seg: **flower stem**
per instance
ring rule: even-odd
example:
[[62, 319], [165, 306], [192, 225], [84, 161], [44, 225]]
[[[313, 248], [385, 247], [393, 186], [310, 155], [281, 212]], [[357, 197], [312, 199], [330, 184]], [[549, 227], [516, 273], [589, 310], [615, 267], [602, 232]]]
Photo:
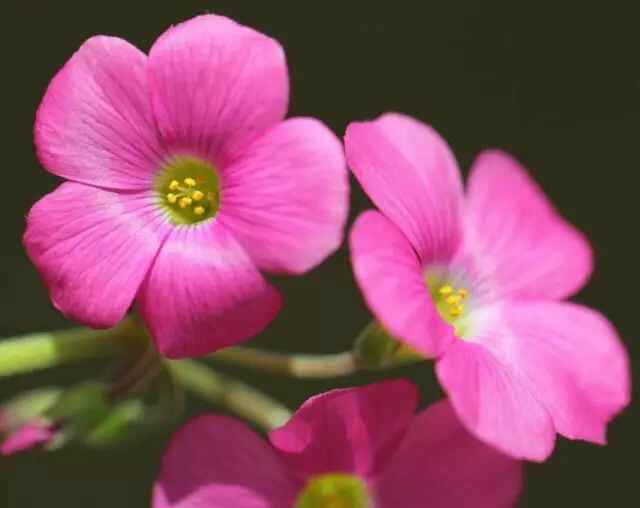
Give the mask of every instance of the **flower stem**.
[[91, 359], [111, 357], [140, 346], [141, 342], [139, 334], [132, 330], [130, 321], [126, 320], [114, 328], [106, 330], [95, 330], [84, 328], [77, 328], [61, 331], [31, 334], [0, 340], [0, 377], [29, 373], [35, 371]]
[[249, 367], [266, 372], [285, 375], [296, 378], [330, 378], [348, 376], [358, 371], [360, 367], [356, 358], [350, 351], [333, 354], [297, 354], [277, 353], [251, 348], [235, 346], [223, 349], [210, 356], [212, 359], [231, 364]]
[[254, 423], [264, 430], [271, 430], [284, 424], [291, 416], [291, 412], [280, 403], [246, 384], [214, 371], [208, 367], [194, 360], [180, 360], [176, 361], [166, 361], [167, 367], [177, 383], [204, 399], [227, 409], [239, 416]]

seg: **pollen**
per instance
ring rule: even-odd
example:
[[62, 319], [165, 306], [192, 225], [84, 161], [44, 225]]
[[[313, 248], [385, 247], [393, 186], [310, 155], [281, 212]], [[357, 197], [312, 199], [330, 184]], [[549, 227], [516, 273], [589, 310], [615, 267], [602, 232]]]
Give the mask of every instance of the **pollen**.
[[196, 215], [200, 216], [204, 214], [205, 212], [205, 208], [202, 206], [195, 206], [193, 210]]
[[184, 179], [184, 184], [188, 187], [192, 188], [196, 186], [197, 184], [196, 180], [195, 179], [191, 177], [188, 177]]
[[185, 197], [180, 198], [179, 202], [179, 206], [182, 208], [186, 208], [192, 204], [192, 199], [189, 197], [185, 196]]
[[179, 189], [180, 187], [180, 183], [176, 180], [172, 180], [169, 185], [169, 189], [173, 191], [175, 191]]
[[199, 190], [195, 190], [191, 195], [194, 201], [200, 201], [204, 198], [205, 194], [201, 191]]
[[176, 194], [172, 193], [168, 193], [166, 196], [168, 202], [172, 204], [175, 204], [177, 201], [178, 197]]
[[449, 321], [457, 319], [465, 313], [465, 306], [462, 302], [469, 297], [469, 291], [463, 287], [457, 289], [449, 284], [445, 284], [438, 289], [434, 295], [435, 301], [439, 311], [444, 318]]
[[441, 287], [438, 292], [440, 295], [444, 296], [451, 295], [449, 294], [453, 293], [453, 288], [449, 285], [445, 285]]

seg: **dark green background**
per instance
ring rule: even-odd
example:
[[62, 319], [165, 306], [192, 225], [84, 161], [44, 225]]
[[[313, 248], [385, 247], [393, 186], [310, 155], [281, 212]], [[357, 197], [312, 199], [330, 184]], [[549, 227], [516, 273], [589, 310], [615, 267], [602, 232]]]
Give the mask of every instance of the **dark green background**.
[[[640, 79], [639, 60], [640, 39], [635, 12], [604, 3], [592, 8], [585, 2], [571, 2], [545, 9], [537, 2], [525, 8], [520, 1], [502, 5], [480, 2], [386, 2], [377, 8], [366, 2], [343, 2], [333, 5], [317, 2], [176, 1], [129, 2], [6, 2], [3, 11], [4, 54], [2, 86], [4, 135], [2, 155], [0, 335], [5, 336], [31, 331], [69, 326], [53, 309], [19, 242], [29, 206], [59, 182], [38, 166], [32, 146], [32, 127], [35, 109], [50, 78], [86, 38], [94, 34], [116, 34], [147, 50], [157, 36], [170, 25], [207, 11], [225, 14], [278, 38], [287, 51], [292, 87], [290, 114], [319, 116], [340, 135], [349, 121], [371, 117], [388, 110], [404, 111], [434, 125], [451, 144], [463, 168], [467, 168], [475, 153], [488, 146], [505, 147], [522, 160], [565, 215], [588, 234], [597, 250], [597, 267], [593, 279], [577, 300], [604, 311], [617, 326], [636, 363], [639, 357], [632, 326], [637, 315], [637, 189]], [[50, 455], [34, 454], [0, 460], [0, 506], [147, 507], [150, 487], [167, 434], [107, 453], [71, 449]], [[639, 414], [632, 406], [611, 425], [607, 448], [559, 440], [555, 454], [546, 464], [529, 466], [522, 507], [637, 506]], [[256, 342], [262, 346], [299, 351], [336, 351], [344, 349], [369, 318], [352, 278], [345, 248], [318, 269], [302, 278], [276, 281], [285, 293], [286, 305], [278, 319]], [[312, 393], [336, 386], [329, 382], [300, 382], [257, 376], [253, 378], [293, 407]], [[3, 397], [37, 383], [66, 383], [94, 372], [96, 365], [3, 381], [0, 392]], [[422, 385], [425, 402], [440, 396], [429, 365], [422, 365], [405, 372]], [[369, 205], [355, 184], [352, 193], [352, 216]], [[374, 376], [361, 376], [340, 383], [366, 382]], [[206, 407], [191, 404], [191, 414]]]

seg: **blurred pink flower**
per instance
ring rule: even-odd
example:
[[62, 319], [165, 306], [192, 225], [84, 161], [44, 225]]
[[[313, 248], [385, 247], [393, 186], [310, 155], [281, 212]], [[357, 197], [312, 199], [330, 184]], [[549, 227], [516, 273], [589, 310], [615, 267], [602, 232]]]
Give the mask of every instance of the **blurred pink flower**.
[[47, 443], [51, 441], [55, 435], [55, 431], [51, 425], [45, 422], [32, 421], [34, 422], [25, 424], [9, 432], [0, 445], [0, 455], [6, 456], [21, 452]]
[[499, 508], [513, 506], [522, 488], [522, 465], [479, 442], [464, 430], [447, 401], [441, 401], [416, 415], [417, 393], [414, 386], [405, 381], [388, 381], [365, 387], [333, 391], [308, 399], [285, 426], [270, 432], [268, 443], [240, 422], [224, 416], [202, 416], [185, 425], [174, 437], [165, 455], [154, 491], [153, 508], [298, 508], [335, 506], [354, 508], [424, 508], [457, 507], [466, 506]]
[[630, 385], [627, 355], [612, 325], [597, 311], [563, 301], [580, 289], [592, 272], [592, 252], [584, 236], [559, 216], [535, 183], [511, 156], [495, 150], [483, 152], [473, 164], [465, 196], [457, 164], [448, 146], [432, 128], [406, 116], [390, 113], [373, 121], [349, 124], [345, 139], [348, 162], [360, 184], [381, 212], [367, 211], [358, 218], [349, 237], [355, 274], [367, 303], [381, 324], [396, 338], [424, 356], [437, 358], [436, 372], [462, 422], [476, 436], [515, 457], [541, 461], [552, 453], [556, 432], [573, 439], [604, 443], [607, 423], [630, 402]]
[[259, 270], [299, 275], [317, 265], [341, 244], [348, 205], [348, 183], [342, 147], [337, 137], [315, 118], [295, 118], [284, 121], [288, 100], [288, 74], [283, 50], [275, 40], [223, 17], [206, 14], [171, 28], [154, 43], [148, 56], [121, 38], [99, 36], [88, 39], [51, 81], [36, 116], [35, 141], [39, 159], [50, 172], [70, 180], [35, 204], [30, 213], [23, 243], [47, 285], [54, 305], [67, 316], [93, 327], [110, 327], [120, 321], [135, 300], [160, 351], [171, 357], [198, 356], [256, 335], [275, 317], [282, 303], [278, 292], [264, 280]]

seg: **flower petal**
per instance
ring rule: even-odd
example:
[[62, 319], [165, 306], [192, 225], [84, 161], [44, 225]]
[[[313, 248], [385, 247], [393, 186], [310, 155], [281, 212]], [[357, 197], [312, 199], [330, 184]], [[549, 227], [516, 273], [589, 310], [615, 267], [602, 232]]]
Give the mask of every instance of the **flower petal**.
[[430, 127], [404, 115], [390, 113], [370, 122], [353, 123], [348, 126], [345, 138], [347, 160], [358, 181], [375, 204], [407, 237], [417, 252], [423, 264], [449, 261], [460, 243], [462, 230], [461, 207], [463, 193], [459, 171], [454, 157], [443, 139]]
[[23, 426], [17, 429], [8, 436], [0, 446], [0, 455], [8, 456], [48, 443], [54, 436], [54, 430], [46, 425], [31, 423]]
[[350, 234], [351, 257], [355, 276], [366, 301], [376, 318], [391, 335], [428, 357], [438, 356], [454, 339], [453, 328], [440, 317], [427, 288], [424, 272], [416, 255], [407, 239], [393, 223], [377, 211], [366, 211], [357, 219]]
[[278, 313], [281, 302], [280, 294], [264, 280], [245, 252], [219, 222], [214, 219], [199, 226], [175, 227], [161, 249], [141, 289], [138, 302], [141, 313], [160, 351], [167, 357], [174, 358], [203, 355], [252, 337], [266, 327]]
[[28, 254], [43, 278], [55, 307], [68, 317], [93, 327], [111, 327], [124, 317], [160, 246], [166, 232], [165, 221], [152, 193], [144, 192], [125, 193], [108, 191], [69, 181], [34, 204], [27, 218], [27, 227], [23, 240]]
[[576, 304], [547, 302], [520, 302], [503, 308], [503, 317], [490, 324], [486, 333], [491, 339], [480, 339], [504, 364], [509, 363], [512, 369], [521, 373], [531, 390], [549, 413], [558, 432], [569, 438], [585, 440], [602, 444], [606, 442], [606, 424], [630, 402], [630, 374], [627, 354], [615, 330], [605, 317], [595, 311]]
[[543, 461], [551, 454], [555, 439], [555, 431], [551, 418], [525, 381], [508, 365], [504, 365], [483, 345], [461, 341], [456, 342], [436, 364], [436, 373], [445, 391], [448, 395], [461, 421], [470, 432], [483, 441], [513, 457], [537, 461]]
[[332, 472], [343, 472], [359, 474], [365, 476], [374, 473], [395, 449], [413, 415], [418, 401], [418, 395], [415, 386], [403, 380], [381, 382], [364, 387], [334, 390], [308, 399], [298, 410], [286, 425], [269, 433], [269, 440], [282, 454], [289, 469], [302, 479], [311, 475]]
[[76, 181], [109, 188], [126, 189], [138, 189], [149, 188], [154, 173], [159, 167], [165, 155], [151, 110], [147, 80], [147, 56], [124, 40], [115, 37], [95, 36], [86, 41], [52, 80], [38, 110], [35, 126], [35, 143], [40, 161], [52, 173]]
[[504, 508], [514, 506], [523, 487], [523, 476], [522, 465], [472, 437], [462, 426], [449, 402], [443, 400], [432, 405], [414, 418], [396, 454], [375, 483], [378, 504], [385, 507], [420, 508], [427, 506], [431, 508], [442, 508], [472, 506], [479, 508]]
[[224, 167], [234, 156], [238, 149], [272, 125], [285, 117], [288, 100], [288, 76], [283, 49], [275, 40], [224, 17], [212, 15], [202, 15], [171, 28], [154, 43], [149, 56], [150, 77], [154, 112], [164, 139], [174, 149], [188, 149], [215, 162], [218, 167]]
[[513, 298], [536, 299], [563, 299], [573, 294], [585, 284], [592, 271], [592, 255], [590, 247], [584, 235], [559, 216], [542, 191], [531, 179], [521, 165], [507, 154], [496, 150], [491, 150], [482, 153], [473, 165], [470, 176], [468, 191], [468, 247], [485, 274], [497, 282], [500, 294]]
[[259, 508], [285, 507], [294, 506], [297, 485], [290, 477], [278, 455], [266, 442], [242, 423], [230, 417], [207, 415], [193, 419], [179, 430], [173, 438], [163, 458], [159, 475], [155, 483], [152, 504], [153, 508]]
[[341, 245], [348, 208], [348, 182], [342, 146], [334, 134], [319, 121], [309, 118], [294, 118], [281, 123], [272, 128], [248, 147], [243, 155], [224, 171], [224, 193], [220, 218], [261, 268], [275, 272], [302, 273], [318, 264]]

